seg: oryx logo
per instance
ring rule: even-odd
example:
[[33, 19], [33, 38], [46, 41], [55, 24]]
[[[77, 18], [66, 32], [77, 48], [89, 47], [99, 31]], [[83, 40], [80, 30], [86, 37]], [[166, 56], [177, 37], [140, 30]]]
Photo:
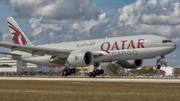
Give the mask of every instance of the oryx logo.
[[74, 54], [75, 58], [75, 61], [79, 60], [77, 59], [79, 58], [75, 55]]
[[10, 28], [16, 32], [12, 33], [12, 39], [14, 44], [26, 45], [27, 43], [27, 42], [22, 34], [14, 25], [9, 22], [8, 23]]

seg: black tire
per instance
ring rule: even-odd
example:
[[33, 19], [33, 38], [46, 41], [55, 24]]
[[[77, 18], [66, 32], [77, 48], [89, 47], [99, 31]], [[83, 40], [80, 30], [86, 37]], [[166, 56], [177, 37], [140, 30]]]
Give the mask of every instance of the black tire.
[[73, 70], [69, 69], [67, 71], [69, 76], [70, 74], [71, 76], [72, 71]]
[[91, 77], [92, 77], [92, 72], [89, 72], [88, 76]]
[[96, 75], [99, 75], [100, 74], [100, 70], [98, 68], [96, 71]]
[[104, 70], [102, 68], [100, 71], [100, 74], [104, 74]]
[[93, 77], [96, 77], [96, 71], [93, 71], [92, 74]]
[[66, 70], [63, 72], [64, 76], [67, 76], [68, 75], [68, 71]]
[[61, 72], [61, 76], [64, 76], [64, 72]]
[[71, 68], [71, 72], [74, 73], [77, 71], [73, 68], [72, 70]]
[[160, 69], [161, 67], [161, 65], [157, 65], [157, 69]]

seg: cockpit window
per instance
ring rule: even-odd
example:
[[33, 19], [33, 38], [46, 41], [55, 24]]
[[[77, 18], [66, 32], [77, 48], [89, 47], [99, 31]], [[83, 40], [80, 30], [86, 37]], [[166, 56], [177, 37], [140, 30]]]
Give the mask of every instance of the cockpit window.
[[170, 40], [163, 40], [162, 43], [173, 42]]
[[173, 42], [170, 40], [168, 40], [168, 42]]

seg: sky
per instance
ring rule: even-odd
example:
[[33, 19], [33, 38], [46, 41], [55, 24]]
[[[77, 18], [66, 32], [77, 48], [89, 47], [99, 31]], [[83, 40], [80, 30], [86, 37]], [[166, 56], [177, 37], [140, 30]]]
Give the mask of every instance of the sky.
[[[34, 45], [46, 44], [53, 43], [75, 41], [80, 40], [95, 39], [109, 37], [114, 37], [136, 35], [143, 35], [143, 34], [164, 36], [172, 40], [177, 45], [177, 49], [173, 52], [165, 56], [165, 61], [167, 61], [169, 66], [180, 66], [180, 47], [179, 49], [180, 41], [180, 0], [0, 0], [0, 41], [5, 42], [12, 43], [11, 37], [7, 23], [6, 18], [12, 16], [16, 21], [27, 36]], [[156, 64], [156, 59], [148, 59], [144, 61], [143, 65], [147, 65], [151, 66]], [[8, 50], [0, 47], [0, 51], [8, 51]]]

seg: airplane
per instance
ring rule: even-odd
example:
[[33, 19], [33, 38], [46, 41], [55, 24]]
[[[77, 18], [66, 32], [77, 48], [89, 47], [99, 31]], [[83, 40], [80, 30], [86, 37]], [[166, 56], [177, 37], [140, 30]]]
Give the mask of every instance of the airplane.
[[2, 47], [10, 49], [10, 52], [0, 52], [0, 54], [6, 54], [10, 58], [31, 63], [42, 65], [52, 66], [57, 65], [62, 65], [66, 67], [66, 71], [63, 71], [63, 75], [66, 76], [71, 75], [71, 73], [75, 73], [75, 69], [70, 68], [70, 66], [77, 67], [84, 67], [94, 65], [94, 70], [88, 74], [90, 78], [91, 77], [96, 77], [96, 76], [104, 73], [104, 69], [97, 69], [100, 65], [100, 63], [111, 62], [115, 61], [124, 68], [131, 68], [131, 69], [140, 67], [143, 63], [143, 59], [147, 59], [156, 58], [156, 68], [159, 69], [161, 68], [161, 60], [164, 59], [164, 56], [172, 52], [176, 49], [176, 44], [169, 39], [165, 37], [154, 35], [143, 35], [127, 36], [110, 38], [98, 39], [78, 41], [58, 43], [53, 44], [39, 45], [34, 46], [27, 37], [21, 29], [13, 18], [14, 17], [8, 17], [7, 20], [11, 35], [12, 35], [13, 44], [9, 43], [0, 42], [0, 47]]

